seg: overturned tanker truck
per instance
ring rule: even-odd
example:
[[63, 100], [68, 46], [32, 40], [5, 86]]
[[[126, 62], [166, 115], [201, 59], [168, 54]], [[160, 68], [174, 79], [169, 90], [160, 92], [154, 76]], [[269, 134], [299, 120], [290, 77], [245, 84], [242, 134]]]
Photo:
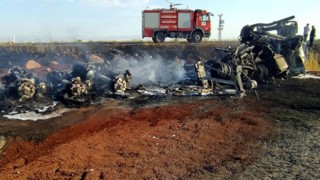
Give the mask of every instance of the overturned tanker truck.
[[[286, 78], [289, 73], [304, 73], [305, 71], [304, 67], [305, 57], [303, 37], [297, 34], [297, 22], [291, 20], [295, 18], [293, 16], [269, 23], [259, 23], [251, 25], [247, 25], [242, 28], [239, 39], [241, 44], [235, 48], [219, 49], [215, 49], [227, 53], [220, 61], [208, 60], [206, 65], [209, 69], [213, 81], [220, 83], [228, 83], [233, 82], [240, 95], [245, 93], [245, 89], [251, 89], [256, 87], [258, 83], [270, 83], [276, 78]], [[270, 32], [275, 30], [276, 34]]]

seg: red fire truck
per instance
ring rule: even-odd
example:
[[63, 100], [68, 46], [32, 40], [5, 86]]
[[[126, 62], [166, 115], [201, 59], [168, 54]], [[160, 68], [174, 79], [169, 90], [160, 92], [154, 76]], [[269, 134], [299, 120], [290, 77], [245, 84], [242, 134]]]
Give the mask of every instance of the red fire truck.
[[211, 25], [210, 16], [213, 16], [213, 14], [204, 10], [177, 9], [170, 5], [170, 9], [160, 9], [144, 10], [142, 13], [142, 38], [147, 37], [151, 37], [155, 43], [161, 43], [165, 41], [165, 38], [182, 38], [187, 39], [188, 42], [198, 43], [202, 41], [202, 39], [210, 37], [211, 33]]

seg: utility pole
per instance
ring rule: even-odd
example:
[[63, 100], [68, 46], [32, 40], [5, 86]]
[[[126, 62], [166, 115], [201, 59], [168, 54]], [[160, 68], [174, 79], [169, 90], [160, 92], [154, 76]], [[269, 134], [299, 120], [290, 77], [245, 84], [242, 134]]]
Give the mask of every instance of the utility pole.
[[224, 20], [222, 20], [222, 18], [223, 14], [218, 14], [219, 18], [219, 24], [218, 28], [219, 34], [218, 40], [221, 41], [222, 39], [222, 32], [224, 25]]

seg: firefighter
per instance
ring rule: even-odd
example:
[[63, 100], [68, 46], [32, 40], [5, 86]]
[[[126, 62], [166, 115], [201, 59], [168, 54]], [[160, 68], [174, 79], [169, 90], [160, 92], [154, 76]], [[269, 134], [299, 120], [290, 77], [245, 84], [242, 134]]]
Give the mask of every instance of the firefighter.
[[304, 40], [306, 43], [310, 30], [309, 24], [307, 24], [304, 28], [304, 34], [303, 32]]
[[316, 30], [313, 24], [310, 35], [310, 42], [309, 40], [310, 44], [310, 47], [313, 47], [314, 40], [316, 35]]

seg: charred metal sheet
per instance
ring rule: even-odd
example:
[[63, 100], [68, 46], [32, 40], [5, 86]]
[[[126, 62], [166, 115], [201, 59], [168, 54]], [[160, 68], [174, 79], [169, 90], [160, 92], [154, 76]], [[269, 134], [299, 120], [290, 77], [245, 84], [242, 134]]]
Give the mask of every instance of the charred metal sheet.
[[196, 70], [198, 77], [199, 80], [202, 87], [203, 86], [204, 88], [208, 88], [208, 85], [209, 87], [207, 76], [205, 71], [204, 64], [202, 61], [198, 61], [195, 65]]

